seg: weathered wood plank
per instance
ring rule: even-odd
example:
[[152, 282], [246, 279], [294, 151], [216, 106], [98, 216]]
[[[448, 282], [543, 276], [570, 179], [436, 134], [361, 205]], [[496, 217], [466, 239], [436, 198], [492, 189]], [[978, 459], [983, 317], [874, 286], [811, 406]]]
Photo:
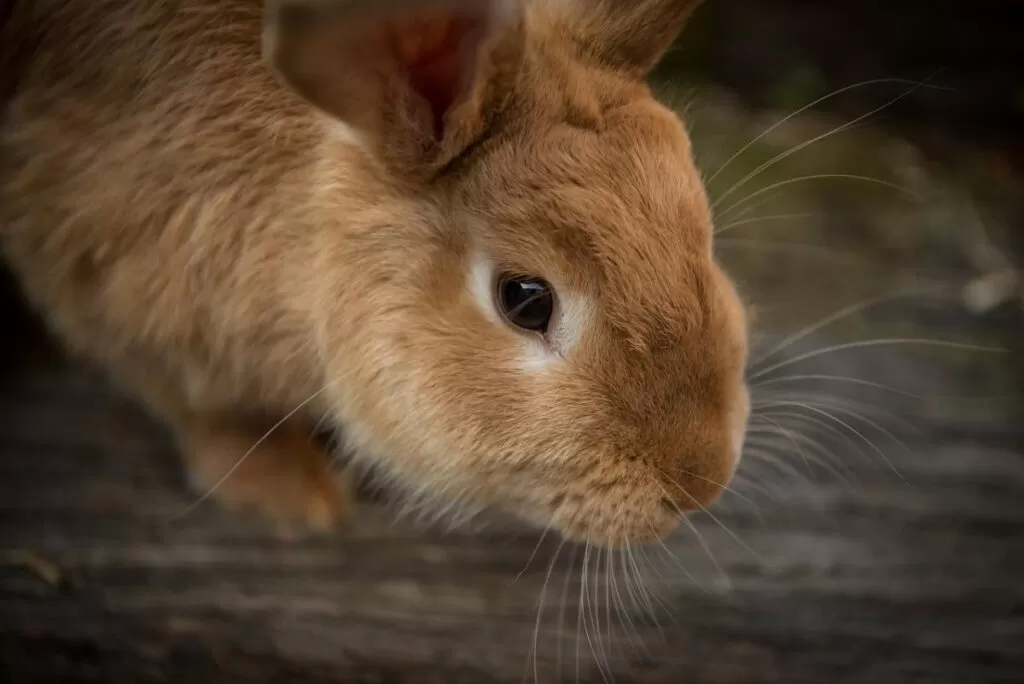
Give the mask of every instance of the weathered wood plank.
[[[395, 521], [386, 508], [367, 503], [367, 514], [340, 536], [284, 543], [272, 540], [258, 521], [205, 506], [175, 521], [189, 503], [167, 437], [128, 400], [111, 392], [99, 377], [8, 339], [0, 401], [0, 679], [6, 681], [271, 682], [515, 682], [532, 679], [535, 635], [539, 681], [603, 681], [591, 655], [595, 617], [602, 627], [601, 651], [616, 682], [1011, 682], [1024, 671], [1024, 464], [1018, 433], [1004, 423], [949, 436], [930, 423], [903, 448], [884, 449], [901, 478], [876, 458], [857, 457], [849, 447], [837, 474], [753, 470], [745, 493], [756, 505], [728, 495], [714, 515], [693, 519], [701, 538], [685, 533], [670, 542], [673, 559], [659, 550], [650, 551], [649, 586], [657, 598], [638, 597], [622, 583], [625, 558], [613, 556], [614, 588], [602, 582], [608, 557], [589, 559], [586, 633], [579, 627], [582, 551], [500, 521], [483, 531], [442, 532]], [[608, 603], [641, 604], [611, 637], [607, 635], [618, 611]], [[643, 608], [647, 601], [665, 605], [655, 622]], [[545, 608], [538, 624], [536, 602], [546, 584]]]

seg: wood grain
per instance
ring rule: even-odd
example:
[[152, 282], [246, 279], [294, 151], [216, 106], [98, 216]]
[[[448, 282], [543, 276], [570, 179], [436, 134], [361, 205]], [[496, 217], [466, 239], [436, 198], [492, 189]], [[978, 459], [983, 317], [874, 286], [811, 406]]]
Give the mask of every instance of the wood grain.
[[[587, 631], [579, 628], [582, 550], [500, 521], [481, 529], [448, 532], [399, 521], [385, 504], [371, 503], [358, 523], [337, 537], [281, 542], [271, 538], [257, 520], [203, 506], [183, 518], [174, 518], [194, 500], [183, 489], [175, 458], [162, 430], [93, 372], [65, 362], [44, 345], [31, 320], [11, 316], [4, 340], [0, 414], [0, 682], [512, 682], [533, 681], [536, 634], [536, 678], [542, 682], [730, 683], [734, 682], [967, 683], [1019, 681], [1024, 662], [1024, 472], [1019, 423], [972, 424], [959, 430], [928, 422], [904, 448], [884, 450], [899, 476], [878, 460], [846, 454], [835, 474], [791, 464], [791, 474], [753, 469], [738, 489], [756, 504], [728, 495], [712, 513], [692, 520], [699, 537], [685, 530], [664, 550], [645, 551], [650, 599], [635, 599], [619, 572], [629, 558], [611, 556], [616, 584], [603, 583], [609, 557], [589, 558]], [[885, 374], [919, 372], [891, 354]], [[617, 604], [639, 604], [627, 621], [618, 616]], [[603, 676], [591, 651], [600, 652], [608, 670]], [[545, 604], [538, 623], [538, 599], [546, 583]], [[647, 602], [663, 606], [652, 620]]]

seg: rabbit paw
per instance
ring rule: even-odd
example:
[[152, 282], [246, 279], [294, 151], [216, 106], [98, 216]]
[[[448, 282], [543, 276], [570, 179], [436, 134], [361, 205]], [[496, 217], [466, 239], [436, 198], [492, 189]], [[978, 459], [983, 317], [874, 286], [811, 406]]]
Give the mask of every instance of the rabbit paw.
[[299, 428], [286, 424], [273, 429], [260, 429], [250, 425], [204, 424], [187, 430], [182, 443], [191, 484], [203, 499], [210, 498], [231, 509], [254, 509], [269, 517], [280, 535], [289, 538], [304, 531], [325, 532], [337, 528], [351, 513], [351, 496], [345, 475], [330, 471], [328, 456]]

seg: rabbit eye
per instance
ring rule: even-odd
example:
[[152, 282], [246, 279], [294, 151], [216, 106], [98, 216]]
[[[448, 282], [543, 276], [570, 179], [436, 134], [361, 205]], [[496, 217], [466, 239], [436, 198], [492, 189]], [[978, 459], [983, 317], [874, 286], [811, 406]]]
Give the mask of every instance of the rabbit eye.
[[532, 332], [547, 333], [554, 310], [554, 293], [549, 284], [538, 278], [504, 275], [498, 279], [496, 296], [499, 310], [509, 323], [521, 329]]

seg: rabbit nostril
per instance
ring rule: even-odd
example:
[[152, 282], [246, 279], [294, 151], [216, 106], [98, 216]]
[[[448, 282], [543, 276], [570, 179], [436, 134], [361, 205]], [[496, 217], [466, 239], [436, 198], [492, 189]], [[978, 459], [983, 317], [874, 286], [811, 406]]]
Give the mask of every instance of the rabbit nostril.
[[678, 505], [674, 501], [667, 497], [661, 497], [661, 503], [662, 507], [669, 513], [677, 516], [681, 516], [682, 514]]

